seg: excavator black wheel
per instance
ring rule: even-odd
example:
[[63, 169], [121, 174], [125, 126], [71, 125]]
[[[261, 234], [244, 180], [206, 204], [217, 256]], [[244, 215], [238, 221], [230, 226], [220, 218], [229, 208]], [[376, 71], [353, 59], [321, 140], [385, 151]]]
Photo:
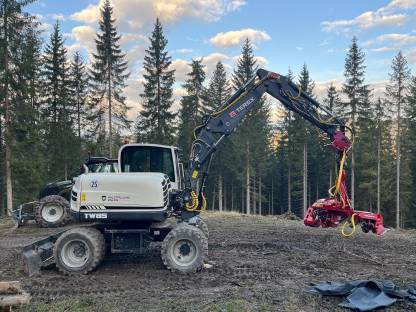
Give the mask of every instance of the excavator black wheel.
[[51, 195], [43, 198], [38, 202], [36, 203], [34, 208], [35, 212], [35, 220], [37, 224], [41, 227], [47, 228], [64, 226], [66, 224], [70, 221], [69, 202], [64, 198], [58, 195]]
[[198, 227], [190, 225], [186, 223], [181, 223], [172, 229], [162, 242], [161, 255], [163, 263], [169, 270], [184, 273], [193, 273], [201, 270], [208, 255], [208, 240], [206, 236]]
[[97, 229], [89, 227], [80, 227], [78, 228], [74, 228], [63, 233], [57, 240], [54, 246], [53, 254], [56, 262], [56, 265], [60, 272], [64, 274], [87, 274], [92, 271], [101, 263], [105, 256], [106, 250], [106, 244], [103, 234]]

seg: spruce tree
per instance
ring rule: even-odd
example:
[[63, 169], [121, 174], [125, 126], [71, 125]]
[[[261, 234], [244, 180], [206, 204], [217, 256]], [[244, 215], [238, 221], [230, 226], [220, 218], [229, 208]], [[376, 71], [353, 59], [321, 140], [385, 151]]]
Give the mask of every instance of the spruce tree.
[[[354, 37], [346, 56], [344, 73], [345, 81], [343, 85], [343, 91], [346, 95], [348, 99], [344, 111], [346, 112], [346, 116], [351, 120], [352, 129], [356, 134], [358, 136], [357, 126], [356, 126], [358, 114], [368, 109], [368, 99], [369, 93], [368, 86], [364, 83], [365, 79], [365, 64], [364, 66], [365, 56], [363, 51], [359, 48], [356, 37]], [[352, 205], [354, 208], [355, 196], [355, 150], [353, 147], [351, 154], [351, 199]]]
[[[340, 109], [341, 104], [341, 100], [338, 92], [335, 86], [331, 83], [327, 90], [327, 93], [324, 102], [329, 110], [334, 116], [339, 117], [341, 116]], [[336, 161], [334, 153], [331, 151], [326, 150], [324, 156], [327, 161], [329, 165], [329, 180], [328, 189], [333, 186], [336, 180]]]
[[[245, 200], [245, 211], [248, 215], [256, 211], [256, 196], [258, 197], [258, 201], [260, 208], [263, 198], [260, 198], [260, 187], [258, 194], [255, 188], [251, 194], [252, 181], [256, 177], [262, 177], [268, 168], [266, 160], [269, 152], [269, 146], [268, 142], [270, 133], [269, 121], [269, 108], [264, 100], [260, 100], [246, 116], [233, 137], [232, 142], [232, 146], [237, 157], [232, 168], [237, 179], [245, 184], [241, 191], [246, 193]], [[234, 72], [232, 78], [232, 82], [234, 89], [238, 89], [254, 76], [257, 68], [252, 45], [247, 38], [243, 44], [241, 55], [237, 63], [237, 67]], [[245, 172], [241, 172], [241, 168], [246, 168]], [[260, 180], [255, 183], [260, 186]]]
[[408, 67], [406, 59], [400, 51], [395, 57], [392, 62], [390, 77], [390, 81], [386, 88], [386, 94], [387, 100], [396, 113], [396, 156], [396, 219], [395, 217], [396, 224], [396, 228], [400, 228], [401, 206], [400, 208], [401, 200], [401, 193], [400, 188], [401, 182], [401, 162], [402, 148], [401, 146], [403, 122], [402, 117], [403, 112], [406, 108], [407, 101], [406, 97], [407, 95], [408, 81], [410, 77], [410, 71]]
[[144, 91], [141, 95], [143, 108], [140, 114], [140, 120], [136, 124], [136, 136], [142, 141], [153, 142], [161, 144], [172, 144], [174, 132], [174, 121], [175, 115], [171, 110], [173, 103], [172, 92], [173, 94], [174, 74], [174, 70], [170, 70], [171, 58], [166, 50], [166, 47], [168, 42], [164, 35], [162, 25], [157, 18], [151, 37], [149, 38], [150, 46], [145, 52], [144, 63]]
[[[308, 162], [312, 162], [312, 160], [308, 159], [309, 149], [318, 149], [319, 145], [314, 137], [317, 133], [316, 129], [300, 116], [294, 113], [293, 121], [291, 125], [292, 140], [293, 148], [292, 146], [290, 158], [293, 164], [292, 185], [292, 192], [294, 208], [294, 212], [303, 217], [303, 214], [307, 208], [309, 197], [308, 198], [310, 181], [308, 171]], [[313, 95], [314, 83], [310, 76], [306, 63], [304, 63], [298, 77], [298, 87], [305, 93], [312, 97]], [[314, 155], [314, 151], [312, 151], [312, 155]]]
[[[416, 76], [412, 76], [408, 89], [409, 94], [407, 98], [407, 102], [406, 113], [407, 117], [405, 137], [405, 145], [404, 149], [406, 153], [404, 157], [407, 161], [409, 165], [410, 185], [416, 185]], [[416, 222], [416, 205], [414, 200], [409, 201], [409, 214], [406, 219], [410, 220], [410, 226], [415, 228]]]
[[5, 159], [4, 163], [5, 171], [6, 193], [7, 210], [10, 211], [13, 207], [12, 165], [12, 147], [14, 139], [12, 135], [13, 105], [13, 98], [15, 94], [14, 90], [16, 86], [14, 79], [16, 74], [15, 69], [19, 67], [17, 65], [16, 52], [20, 47], [21, 32], [30, 27], [34, 18], [23, 12], [25, 7], [35, 0], [2, 0], [0, 4], [0, 16], [2, 21], [0, 24], [0, 59], [1, 83], [2, 87], [1, 96], [4, 118], [4, 150]]
[[[286, 127], [287, 139], [286, 145], [287, 149], [286, 153], [281, 153], [281, 158], [284, 154], [287, 158], [287, 201], [287, 212], [290, 213], [292, 212], [292, 163], [290, 155], [294, 154], [293, 153], [293, 143], [291, 139], [292, 116], [292, 112], [285, 108], [285, 117], [284, 126]], [[294, 75], [290, 67], [288, 70], [287, 78], [291, 81], [294, 82]], [[280, 143], [283, 144], [284, 140]]]
[[78, 137], [81, 143], [82, 130], [86, 125], [87, 106], [88, 84], [88, 76], [86, 70], [86, 65], [82, 57], [78, 51], [74, 55], [71, 63], [70, 70], [70, 77], [72, 96], [75, 106], [75, 113], [77, 132]]
[[[227, 209], [229, 207], [225, 207], [226, 197], [224, 190], [227, 188], [227, 184], [233, 182], [230, 178], [232, 174], [228, 167], [232, 164], [232, 151], [230, 147], [230, 141], [227, 137], [221, 144], [220, 149], [215, 154], [211, 167], [211, 172], [208, 185], [216, 185], [218, 189], [218, 207], [221, 212], [223, 208]], [[230, 87], [227, 79], [224, 65], [220, 62], [218, 62], [209, 83], [208, 87], [205, 91], [205, 95], [203, 97], [204, 107], [208, 115], [218, 110], [226, 101], [230, 95]], [[211, 192], [214, 192], [213, 187], [211, 187]]]
[[183, 86], [187, 93], [181, 100], [181, 108], [179, 112], [179, 122], [178, 145], [182, 148], [184, 155], [189, 155], [191, 145], [193, 138], [193, 131], [197, 125], [201, 124], [201, 118], [205, 109], [203, 105], [204, 88], [203, 84], [205, 80], [206, 75], [204, 71], [204, 66], [201, 59], [197, 60], [192, 60], [190, 64], [191, 70], [187, 75], [187, 78]]
[[40, 188], [44, 183], [45, 161], [43, 151], [43, 132], [40, 115], [40, 107], [39, 80], [40, 82], [41, 44], [40, 33], [37, 28], [38, 24], [34, 22], [20, 33], [19, 51], [14, 56], [18, 61], [15, 69], [17, 74], [15, 82], [16, 92], [13, 101], [14, 110], [12, 124], [12, 136], [14, 140], [13, 148], [14, 154], [12, 162], [14, 200], [20, 203], [31, 201], [37, 196]]
[[69, 68], [67, 60], [67, 51], [64, 45], [64, 41], [61, 34], [59, 22], [56, 22], [48, 44], [44, 52], [43, 61], [43, 81], [42, 94], [43, 102], [42, 106], [43, 110], [43, 117], [47, 126], [46, 132], [46, 136], [48, 156], [48, 164], [49, 178], [67, 177], [74, 161], [72, 157], [74, 151], [71, 147], [74, 142], [73, 119], [74, 108], [71, 96]]
[[[108, 123], [108, 155], [113, 158], [114, 144], [119, 142], [113, 142], [113, 133], [114, 127], [119, 127], [126, 128], [130, 125], [127, 119], [127, 112], [129, 108], [125, 102], [126, 98], [123, 94], [123, 90], [126, 86], [126, 81], [130, 75], [127, 72], [127, 63], [125, 60], [125, 55], [121, 50], [119, 42], [121, 38], [118, 34], [115, 25], [116, 20], [113, 17], [113, 9], [109, 0], [105, 0], [101, 11], [101, 18], [99, 22], [99, 32], [95, 37], [96, 51], [93, 55], [91, 74], [93, 93], [92, 106], [95, 110], [96, 116], [96, 121], [101, 124], [96, 126], [99, 134], [103, 136], [105, 127], [102, 123], [107, 119]], [[105, 112], [108, 118], [104, 117]]]

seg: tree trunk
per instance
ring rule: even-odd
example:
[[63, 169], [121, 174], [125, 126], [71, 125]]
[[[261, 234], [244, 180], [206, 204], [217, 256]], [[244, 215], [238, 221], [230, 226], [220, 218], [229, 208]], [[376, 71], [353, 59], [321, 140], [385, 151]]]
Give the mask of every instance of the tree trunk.
[[268, 197], [268, 215], [271, 215], [271, 195], [269, 192]]
[[307, 144], [304, 144], [304, 159], [303, 178], [303, 216], [305, 216], [308, 204], [308, 200], [307, 196], [308, 192], [308, 181], [307, 177], [308, 167], [307, 161], [308, 163], [307, 156]]
[[211, 210], [214, 211], [215, 209], [215, 185], [213, 188], [212, 197], [211, 206]]
[[259, 215], [262, 215], [262, 182], [261, 175], [259, 172], [259, 197], [258, 201], [259, 205]]
[[[291, 163], [290, 159], [291, 155], [289, 153], [288, 162], [288, 203], [288, 213], [291, 213], [292, 209], [291, 200]], [[288, 131], [288, 150], [289, 152], [291, 147], [290, 142], [290, 131], [291, 117], [291, 113], [289, 110]]]
[[[351, 203], [353, 209], [355, 206], [355, 154], [354, 147], [352, 147], [351, 154]], [[356, 124], [355, 117], [356, 109], [355, 98], [354, 100], [354, 104], [352, 110], [352, 128], [353, 132], [355, 132]]]
[[396, 228], [399, 229], [400, 227], [400, 172], [401, 150], [400, 134], [401, 104], [401, 98], [399, 98], [398, 101], [397, 125], [397, 145], [396, 150], [397, 148], [396, 179]]
[[244, 175], [242, 172], [242, 178], [241, 182], [242, 180], [241, 191], [241, 208], [240, 212], [243, 213], [244, 213], [244, 192], [245, 186]]
[[223, 207], [224, 211], [227, 211], [227, 189], [225, 181], [223, 181]]
[[[112, 98], [111, 79], [111, 73], [109, 69], [108, 78], [108, 96], [109, 120], [109, 155], [111, 159], [113, 156], [113, 151], [112, 132]], [[107, 65], [110, 66], [110, 65], [111, 64]]]
[[234, 211], [234, 183], [232, 179], [231, 190], [231, 211]]
[[271, 189], [271, 214], [274, 215], [274, 182], [273, 171], [272, 173]]
[[250, 143], [246, 142], [246, 214], [249, 215], [250, 215], [250, 208], [251, 203], [250, 192], [250, 166], [249, 157], [250, 153], [249, 148], [249, 144]]
[[[3, 201], [4, 189], [3, 176], [1, 176], [0, 179], [0, 218], [4, 213], [4, 205]], [[1, 114], [0, 115], [0, 154], [2, 158], [3, 156], [3, 126]], [[0, 163], [2, 165], [3, 165], [1, 160]]]
[[291, 169], [289, 166], [288, 171], [288, 208], [287, 212], [290, 213], [292, 212], [291, 197]]
[[378, 126], [378, 138], [377, 157], [377, 213], [380, 213], [381, 210], [380, 206], [381, 202], [380, 185], [381, 177], [381, 132], [380, 123]]
[[222, 212], [223, 210], [223, 186], [222, 175], [219, 175], [218, 180], [218, 201], [219, 211]]
[[8, 83], [10, 72], [9, 74], [9, 69], [8, 34], [8, 23], [7, 8], [3, 8], [5, 9], [4, 18], [4, 36], [5, 40], [4, 67], [4, 75], [5, 79], [4, 90], [4, 96], [5, 100], [4, 104], [5, 116], [5, 163], [6, 185], [6, 190], [7, 210], [9, 216], [13, 207], [13, 195], [12, 176], [11, 159], [12, 161], [11, 140], [11, 111], [9, 95], [9, 83]]
[[253, 172], [253, 176], [251, 178], [253, 182], [252, 190], [254, 190], [251, 192], [252, 196], [252, 204], [253, 210], [252, 214], [256, 214], [257, 205], [256, 204], [256, 195], [257, 197], [256, 188], [256, 174], [254, 169]]
[[77, 117], [78, 133], [78, 137], [80, 140], [81, 136], [81, 117], [80, 98], [79, 82], [77, 82], [76, 90], [77, 106]]

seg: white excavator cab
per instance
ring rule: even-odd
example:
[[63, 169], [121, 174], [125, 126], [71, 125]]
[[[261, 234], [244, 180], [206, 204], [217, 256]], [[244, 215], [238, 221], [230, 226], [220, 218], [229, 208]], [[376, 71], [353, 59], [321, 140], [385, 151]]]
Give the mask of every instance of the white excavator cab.
[[168, 176], [173, 190], [179, 190], [182, 188], [183, 176], [183, 166], [180, 160], [178, 147], [153, 144], [128, 144], [121, 147], [119, 151], [119, 164], [121, 172], [144, 172], [163, 173]]
[[71, 199], [71, 214], [76, 220], [127, 221], [162, 221], [169, 216], [171, 209], [170, 201], [170, 192], [181, 190], [183, 182], [183, 167], [179, 159], [179, 151], [176, 147], [170, 146], [150, 144], [128, 144], [120, 148], [118, 162], [119, 172], [111, 173], [87, 173], [78, 177], [72, 190]]

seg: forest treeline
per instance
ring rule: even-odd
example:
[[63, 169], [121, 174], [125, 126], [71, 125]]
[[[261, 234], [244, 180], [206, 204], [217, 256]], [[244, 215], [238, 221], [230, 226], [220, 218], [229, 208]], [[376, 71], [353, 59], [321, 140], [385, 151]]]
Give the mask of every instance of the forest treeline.
[[[36, 17], [25, 12], [25, 7], [35, 0], [0, 0], [0, 96], [1, 100], [0, 117], [0, 210], [2, 214], [19, 203], [33, 200], [42, 186], [51, 181], [70, 178], [71, 174], [88, 155], [114, 157], [126, 136], [137, 142], [177, 145], [182, 149], [185, 161], [188, 157], [194, 127], [199, 124], [203, 116], [218, 109], [232, 93], [252, 77], [258, 67], [251, 42], [247, 39], [234, 69], [229, 73], [220, 61], [211, 75], [207, 76], [203, 58], [189, 60], [190, 70], [182, 87], [186, 92], [180, 99], [179, 111], [173, 111], [175, 74], [162, 24], [156, 19], [153, 31], [149, 36], [149, 44], [143, 56], [143, 90], [136, 102], [143, 107], [135, 121], [128, 120], [127, 115], [129, 109], [123, 92], [129, 77], [126, 56], [120, 45], [122, 34], [118, 33], [110, 1], [104, 2], [95, 40], [96, 49], [88, 61], [78, 52], [69, 56], [58, 20], [48, 40], [43, 40], [39, 22]], [[416, 78], [410, 72], [405, 56], [400, 52], [392, 60], [389, 79], [383, 97], [377, 99], [366, 80], [365, 54], [354, 37], [346, 53], [343, 83], [341, 87], [329, 85], [324, 98], [318, 98], [334, 114], [345, 119], [355, 132], [355, 143], [348, 162], [348, 183], [355, 209], [382, 212], [389, 226], [412, 227], [416, 225], [416, 205], [411, 196], [416, 180]], [[214, 157], [207, 191], [208, 209], [229, 210], [252, 214], [281, 214], [289, 211], [302, 216], [306, 207], [319, 198], [326, 197], [337, 176], [335, 156], [328, 146], [329, 141], [320, 131], [295, 114], [281, 108], [282, 119], [271, 120], [271, 101], [265, 97], [248, 115], [238, 130], [231, 136], [226, 138]], [[311, 97], [316, 97], [312, 76], [305, 63], [300, 73], [295, 74], [289, 69], [287, 76]]]

